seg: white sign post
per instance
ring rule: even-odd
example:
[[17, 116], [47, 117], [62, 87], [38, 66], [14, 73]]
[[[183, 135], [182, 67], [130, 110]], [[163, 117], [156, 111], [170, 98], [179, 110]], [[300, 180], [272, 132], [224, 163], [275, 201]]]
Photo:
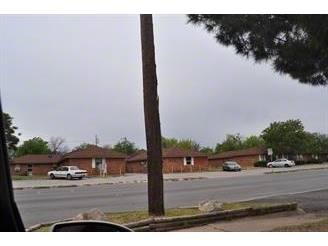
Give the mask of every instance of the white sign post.
[[270, 156], [271, 162], [272, 160], [273, 151], [272, 148], [268, 148], [267, 150], [268, 154]]

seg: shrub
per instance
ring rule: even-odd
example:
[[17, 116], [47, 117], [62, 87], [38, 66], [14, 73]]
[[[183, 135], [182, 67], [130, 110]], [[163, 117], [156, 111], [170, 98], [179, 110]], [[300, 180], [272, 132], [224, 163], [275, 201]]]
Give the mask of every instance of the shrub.
[[313, 159], [312, 158], [311, 163], [317, 164], [321, 164], [323, 161], [320, 159]]
[[295, 165], [302, 165], [306, 164], [306, 162], [301, 160], [297, 160], [296, 162], [295, 160]]
[[268, 162], [266, 161], [259, 161], [254, 163], [254, 167], [266, 167], [266, 166]]

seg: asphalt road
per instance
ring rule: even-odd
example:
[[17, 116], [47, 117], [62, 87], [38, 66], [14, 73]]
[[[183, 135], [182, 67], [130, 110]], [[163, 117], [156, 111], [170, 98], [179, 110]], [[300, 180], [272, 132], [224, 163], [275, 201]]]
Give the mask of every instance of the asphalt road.
[[[164, 188], [165, 208], [184, 206], [196, 206], [200, 201], [212, 199], [217, 199], [223, 202], [227, 202], [257, 199], [278, 199], [299, 202], [303, 208], [318, 212], [326, 213], [327, 209], [325, 204], [328, 204], [328, 169], [312, 170], [286, 173], [266, 174], [250, 176], [250, 175], [222, 178], [202, 179], [168, 182], [164, 182]], [[22, 216], [25, 226], [29, 227], [35, 224], [69, 218], [92, 208], [97, 208], [105, 212], [133, 211], [134, 210], [147, 210], [147, 183], [135, 183], [131, 184], [99, 185], [75, 187], [40, 189], [15, 190], [15, 198]]]

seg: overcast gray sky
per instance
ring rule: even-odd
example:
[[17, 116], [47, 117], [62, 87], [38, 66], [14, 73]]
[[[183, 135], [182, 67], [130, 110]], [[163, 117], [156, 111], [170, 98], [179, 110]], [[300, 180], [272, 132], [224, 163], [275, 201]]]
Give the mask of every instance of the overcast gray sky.
[[[94, 143], [96, 133], [100, 141], [100, 145], [115, 145], [123, 136], [133, 142], [140, 148], [146, 148], [144, 124], [139, 15], [0, 15], [0, 69], [1, 79], [0, 85], [3, 110], [14, 118], [13, 122], [22, 134], [21, 142], [36, 136], [48, 140], [52, 136], [65, 138], [67, 145], [71, 148], [85, 142]], [[216, 143], [222, 142], [228, 134], [239, 133], [243, 136], [257, 135], [272, 122], [293, 119], [301, 119], [307, 131], [328, 134], [328, 111], [327, 104], [328, 88], [303, 85], [287, 76], [276, 75], [268, 64], [257, 64], [240, 56], [236, 55], [233, 49], [219, 45], [211, 35], [198, 26], [187, 24], [185, 15], [171, 15], [153, 15], [161, 126], [162, 136], [170, 138], [191, 139], [203, 146], [215, 147]]]

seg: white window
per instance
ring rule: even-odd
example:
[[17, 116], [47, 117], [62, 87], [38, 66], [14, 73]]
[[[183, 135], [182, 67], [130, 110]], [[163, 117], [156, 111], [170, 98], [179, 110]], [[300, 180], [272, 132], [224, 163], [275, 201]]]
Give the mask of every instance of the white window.
[[28, 175], [32, 175], [33, 173], [33, 165], [32, 164], [28, 164], [28, 168], [27, 171]]
[[194, 165], [194, 158], [192, 157], [185, 157], [184, 160], [184, 164], [185, 166]]
[[266, 161], [266, 156], [264, 155], [259, 155], [259, 161]]
[[143, 167], [147, 167], [147, 161], [141, 161], [140, 163]]
[[92, 161], [92, 168], [96, 168], [100, 169], [102, 165], [103, 160], [101, 159], [103, 158], [93, 158]]
[[15, 173], [20, 173], [21, 171], [21, 166], [19, 165], [15, 165], [15, 169], [14, 167]]
[[297, 160], [302, 161], [303, 161], [303, 155], [302, 154], [298, 154], [296, 157]]

